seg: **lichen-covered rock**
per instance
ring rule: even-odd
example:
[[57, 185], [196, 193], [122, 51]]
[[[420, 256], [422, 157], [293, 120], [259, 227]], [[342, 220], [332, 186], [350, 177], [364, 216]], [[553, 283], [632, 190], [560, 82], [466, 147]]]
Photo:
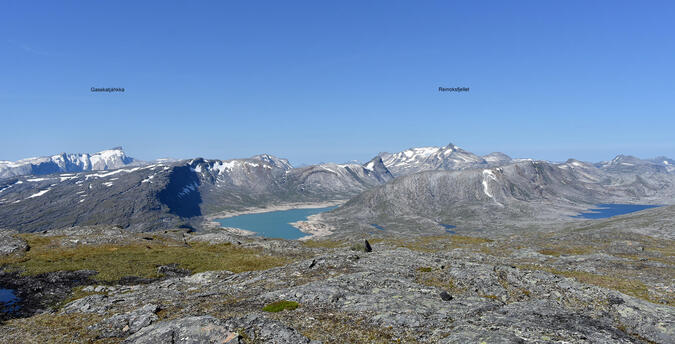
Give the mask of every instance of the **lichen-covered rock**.
[[15, 236], [16, 232], [8, 230], [0, 230], [0, 256], [23, 253], [29, 248], [25, 240], [22, 239]]
[[107, 302], [108, 297], [105, 295], [97, 294], [93, 294], [76, 300], [69, 303], [63, 308], [63, 313], [89, 313], [104, 314], [107, 309], [110, 308], [110, 304]]
[[[277, 321], [252, 314], [245, 317], [228, 319], [224, 321], [211, 316], [201, 316], [187, 317], [174, 320], [160, 322], [144, 328], [126, 339], [124, 343], [133, 344], [167, 343], [182, 344], [200, 344], [204, 343], [233, 344], [244, 343], [243, 336], [256, 342], [265, 343], [287, 344], [320, 343], [311, 341], [293, 329]], [[237, 333], [237, 329], [247, 331], [241, 334]]]
[[[134, 344], [150, 344], [161, 343], [184, 344], [217, 344], [225, 343], [240, 344], [238, 336], [233, 337], [231, 332], [225, 327], [222, 321], [210, 316], [194, 316], [168, 321], [163, 321], [144, 328], [127, 338], [123, 343]], [[226, 338], [230, 338], [229, 342], [225, 342]]]
[[122, 314], [117, 314], [105, 319], [101, 322], [90, 327], [90, 330], [99, 331], [101, 337], [107, 338], [112, 337], [124, 337], [137, 332], [141, 329], [150, 325], [159, 319], [155, 313], [160, 309], [157, 305], [149, 304], [138, 309]]
[[190, 271], [186, 269], [181, 268], [176, 264], [171, 264], [167, 265], [157, 266], [157, 273], [166, 277], [175, 277], [186, 276], [190, 274]]
[[312, 341], [307, 338], [294, 329], [289, 327], [278, 321], [272, 320], [258, 314], [252, 313], [247, 316], [229, 319], [225, 322], [228, 328], [237, 329], [245, 329], [245, 335], [251, 340], [263, 343], [291, 344], [293, 343], [302, 344], [306, 343], [317, 344], [321, 342], [316, 341]]

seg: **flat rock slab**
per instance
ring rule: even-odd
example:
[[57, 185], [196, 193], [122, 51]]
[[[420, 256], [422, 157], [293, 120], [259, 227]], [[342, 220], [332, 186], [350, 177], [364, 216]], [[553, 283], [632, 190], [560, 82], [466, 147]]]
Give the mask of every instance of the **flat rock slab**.
[[320, 343], [311, 341], [294, 330], [276, 321], [253, 315], [246, 317], [224, 321], [211, 316], [197, 316], [159, 322], [142, 329], [126, 339], [123, 343], [130, 344], [149, 344], [162, 343], [185, 344], [203, 344], [207, 343], [230, 344], [237, 344], [244, 343], [241, 335], [234, 329], [241, 328], [246, 328], [250, 331], [245, 335], [250, 339], [267, 343], [289, 344]]

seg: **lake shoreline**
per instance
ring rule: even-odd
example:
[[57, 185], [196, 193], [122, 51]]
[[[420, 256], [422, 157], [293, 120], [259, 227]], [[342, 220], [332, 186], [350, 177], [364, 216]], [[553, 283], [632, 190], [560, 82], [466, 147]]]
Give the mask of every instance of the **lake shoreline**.
[[[241, 228], [231, 227], [224, 227], [221, 223], [216, 220], [220, 219], [229, 218], [241, 215], [256, 214], [297, 209], [325, 208], [344, 204], [348, 200], [332, 200], [334, 201], [312, 202], [306, 202], [288, 203], [263, 207], [252, 207], [247, 209], [235, 211], [225, 211], [212, 214], [205, 217], [205, 222], [207, 226], [214, 229], [223, 230], [236, 235], [247, 236], [252, 236], [256, 235], [262, 237], [266, 237], [254, 231]], [[332, 232], [324, 228], [316, 228], [316, 226], [306, 225], [313, 222], [311, 218], [320, 214], [309, 215], [306, 220], [293, 222], [288, 224], [309, 235], [294, 239], [286, 239], [289, 240], [300, 240], [302, 241], [318, 237], [324, 237]]]

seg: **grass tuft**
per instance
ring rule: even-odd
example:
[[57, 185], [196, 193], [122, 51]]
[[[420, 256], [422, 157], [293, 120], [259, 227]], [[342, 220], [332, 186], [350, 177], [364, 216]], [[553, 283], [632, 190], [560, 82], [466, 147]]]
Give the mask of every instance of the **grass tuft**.
[[270, 312], [274, 313], [286, 310], [293, 310], [297, 309], [299, 306], [298, 302], [292, 301], [283, 300], [272, 303], [271, 303], [263, 307], [263, 311]]
[[106, 339], [98, 338], [98, 333], [88, 330], [87, 327], [96, 323], [102, 320], [102, 316], [93, 314], [57, 314], [43, 313], [27, 318], [13, 319], [9, 320], [3, 324], [4, 338], [14, 338], [14, 343], [113, 343], [115, 339]]

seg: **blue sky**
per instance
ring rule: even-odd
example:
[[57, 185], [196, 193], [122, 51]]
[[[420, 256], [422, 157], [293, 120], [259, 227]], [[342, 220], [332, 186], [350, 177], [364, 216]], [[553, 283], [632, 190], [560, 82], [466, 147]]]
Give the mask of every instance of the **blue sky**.
[[[295, 164], [328, 161], [367, 160], [381, 151], [396, 151], [415, 146], [456, 144], [479, 155], [500, 150], [512, 156], [556, 160], [572, 157], [591, 161], [606, 160], [621, 152], [647, 158], [664, 154], [675, 158], [675, 4], [671, 1], [343, 1], [335, 2], [259, 1], [255, 2], [197, 1], [2, 1], [0, 11], [0, 161], [64, 152], [90, 152], [121, 145], [130, 155], [141, 159], [202, 157], [211, 158], [245, 157], [264, 152], [288, 158]], [[124, 87], [125, 93], [99, 94], [90, 92], [90, 87]], [[437, 87], [470, 87], [469, 93], [441, 93]]]

